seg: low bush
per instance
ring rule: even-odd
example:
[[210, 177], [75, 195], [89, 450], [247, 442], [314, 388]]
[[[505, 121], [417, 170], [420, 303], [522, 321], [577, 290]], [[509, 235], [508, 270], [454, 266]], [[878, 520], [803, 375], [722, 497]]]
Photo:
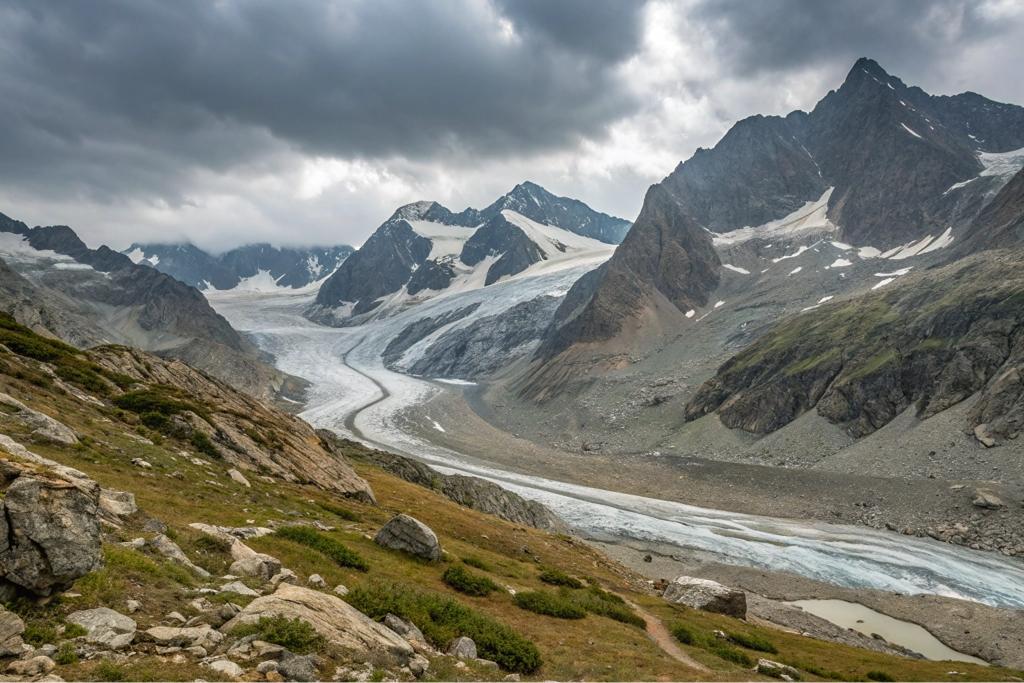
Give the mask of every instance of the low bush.
[[64, 666], [74, 664], [78, 662], [79, 658], [74, 644], [68, 641], [61, 643], [53, 658], [56, 664]]
[[362, 571], [368, 571], [369, 566], [365, 559], [338, 541], [309, 527], [301, 526], [286, 526], [274, 531], [274, 536], [298, 543], [313, 549], [326, 556], [340, 566], [353, 568]]
[[58, 638], [57, 633], [53, 625], [46, 623], [28, 623], [22, 635], [22, 639], [27, 643], [37, 647], [46, 644], [54, 643]]
[[103, 660], [92, 672], [97, 681], [115, 682], [127, 680], [128, 674], [123, 667], [108, 660]]
[[514, 597], [515, 604], [522, 609], [544, 615], [564, 619], [582, 619], [586, 614], [586, 610], [573, 602], [571, 598], [560, 594], [547, 591], [528, 591], [517, 593]]
[[352, 522], [359, 522], [360, 518], [357, 514], [348, 509], [329, 502], [321, 502], [317, 502], [318, 507], [344, 520]]
[[214, 459], [221, 459], [222, 456], [208, 436], [202, 431], [196, 430], [192, 432], [190, 440], [192, 445], [197, 451]]
[[760, 636], [738, 632], [729, 632], [727, 637], [735, 643], [745, 648], [766, 653], [777, 654], [778, 650], [770, 641]]
[[670, 632], [675, 639], [681, 643], [688, 645], [696, 645], [698, 641], [697, 637], [691, 629], [681, 624], [675, 624], [670, 627]]
[[195, 405], [176, 396], [175, 391], [170, 388], [158, 387], [153, 387], [134, 391], [128, 392], [113, 399], [113, 403], [118, 407], [137, 414], [149, 413], [154, 412], [169, 416], [185, 411], [189, 411], [199, 414], [204, 412]]
[[557, 569], [551, 568], [545, 568], [539, 576], [540, 580], [551, 585], [562, 586], [574, 589], [579, 589], [584, 587], [583, 582]]
[[598, 585], [591, 585], [586, 590], [575, 591], [569, 595], [572, 602], [586, 611], [596, 615], [602, 616], [640, 628], [646, 628], [646, 622], [629, 607], [621, 597], [603, 590]]
[[882, 682], [890, 682], [894, 680], [890, 675], [882, 671], [875, 670], [867, 672], [866, 677], [868, 680]]
[[445, 647], [454, 637], [465, 636], [473, 639], [477, 646], [479, 656], [496, 662], [505, 670], [529, 675], [541, 667], [542, 661], [539, 651], [533, 643], [506, 625], [447, 596], [423, 591], [398, 583], [375, 581], [355, 588], [346, 597], [347, 601], [361, 611], [376, 619], [380, 619], [390, 612], [416, 624], [431, 643], [440, 648]]
[[87, 635], [88, 631], [82, 626], [76, 623], [67, 623], [65, 627], [62, 637], [66, 639], [69, 639]]
[[709, 643], [706, 649], [720, 658], [746, 668], [750, 668], [754, 665], [754, 661], [742, 651], [723, 642], [719, 641], [714, 641]]
[[444, 573], [442, 579], [449, 586], [458, 591], [468, 595], [480, 597], [485, 596], [499, 589], [499, 586], [487, 577], [469, 571], [460, 565], [451, 565]]
[[462, 558], [462, 562], [467, 565], [483, 571], [491, 572], [493, 570], [490, 565], [481, 559], [473, 556], [469, 556]]
[[261, 640], [276, 644], [298, 654], [306, 654], [317, 651], [323, 647], [325, 640], [309, 623], [297, 618], [293, 619], [278, 615], [269, 617], [262, 617], [255, 623], [241, 625], [232, 631], [233, 635], [240, 637], [255, 635]]

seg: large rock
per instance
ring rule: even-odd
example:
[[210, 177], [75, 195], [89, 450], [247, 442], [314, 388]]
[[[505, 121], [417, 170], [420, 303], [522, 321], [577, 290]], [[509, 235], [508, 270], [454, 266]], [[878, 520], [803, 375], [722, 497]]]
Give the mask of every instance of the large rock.
[[122, 649], [130, 645], [134, 638], [137, 626], [134, 620], [111, 609], [104, 607], [72, 612], [66, 619], [67, 622], [77, 624], [86, 630], [86, 638], [88, 642], [114, 650]]
[[158, 645], [172, 647], [202, 647], [209, 651], [213, 650], [224, 638], [224, 634], [207, 625], [188, 627], [156, 626], [144, 631], [144, 637]]
[[719, 613], [738, 618], [746, 618], [746, 596], [743, 591], [725, 586], [710, 580], [684, 576], [680, 576], [670, 583], [663, 593], [663, 597], [670, 602], [683, 605], [700, 610]]
[[430, 528], [418, 520], [408, 515], [400, 514], [392, 518], [379, 530], [374, 539], [376, 543], [384, 547], [405, 552], [430, 561], [438, 561], [441, 557], [441, 548], [436, 535]]
[[138, 510], [134, 495], [132, 493], [104, 488], [102, 488], [100, 492], [99, 504], [102, 512], [107, 516], [117, 518], [126, 517], [135, 514]]
[[319, 680], [318, 667], [318, 658], [314, 655], [297, 655], [286, 650], [278, 663], [277, 671], [289, 681], [309, 682]]
[[73, 468], [64, 468], [25, 451], [37, 459], [30, 464], [0, 457], [0, 474], [6, 486], [0, 506], [0, 574], [8, 583], [35, 594], [45, 596], [66, 588], [77, 579], [99, 567], [101, 562], [98, 506], [100, 486]]
[[449, 645], [447, 650], [447, 654], [458, 659], [465, 659], [472, 660], [477, 658], [477, 648], [475, 643], [472, 639], [462, 636], [453, 640]]
[[158, 534], [148, 542], [155, 550], [172, 561], [181, 565], [189, 569], [202, 578], [210, 578], [209, 572], [194, 564], [185, 554], [180, 547], [164, 534]]
[[329, 642], [343, 649], [365, 658], [382, 658], [400, 666], [406, 665], [415, 653], [409, 643], [389, 629], [375, 622], [339, 598], [316, 590], [282, 583], [273, 594], [256, 598], [236, 616], [221, 627], [222, 632], [229, 633], [238, 626], [258, 622], [261, 617], [280, 616], [290, 619], [298, 618], [308, 623]]
[[23, 651], [23, 641], [21, 636], [25, 629], [25, 625], [22, 619], [16, 614], [0, 607], [0, 657], [4, 657], [21, 655]]
[[0, 404], [6, 407], [15, 418], [33, 429], [32, 434], [40, 439], [68, 446], [76, 445], [79, 441], [74, 431], [59, 421], [39, 411], [33, 409], [5, 393], [0, 392]]

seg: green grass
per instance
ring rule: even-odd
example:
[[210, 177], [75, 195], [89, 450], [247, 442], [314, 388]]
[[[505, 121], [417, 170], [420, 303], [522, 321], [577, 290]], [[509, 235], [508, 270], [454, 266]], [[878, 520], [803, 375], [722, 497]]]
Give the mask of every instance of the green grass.
[[77, 663], [79, 659], [74, 643], [66, 641], [61, 643], [53, 658], [58, 665], [65, 666]]
[[317, 501], [317, 506], [341, 519], [351, 522], [359, 522], [360, 518], [356, 513], [348, 509], [335, 504], [331, 502]]
[[527, 591], [518, 593], [514, 597], [514, 603], [522, 609], [542, 615], [563, 619], [583, 619], [586, 615], [586, 610], [573, 602], [572, 598], [562, 594], [549, 591]]
[[22, 635], [22, 639], [26, 642], [36, 647], [46, 644], [54, 643], [59, 639], [55, 628], [50, 623], [28, 623]]
[[583, 590], [574, 591], [570, 598], [573, 603], [590, 613], [612, 619], [616, 621], [644, 629], [647, 623], [629, 607], [621, 597], [603, 590], [597, 586], [593, 585]]
[[494, 661], [507, 671], [529, 674], [539, 669], [542, 663], [541, 655], [534, 644], [508, 626], [497, 620], [444, 595], [423, 591], [401, 583], [375, 581], [354, 588], [345, 599], [351, 604], [374, 619], [380, 619], [390, 612], [414, 623], [431, 643], [442, 649], [457, 636], [467, 636], [475, 641], [480, 657]]
[[256, 623], [237, 626], [231, 633], [237, 637], [242, 637], [250, 635], [256, 635], [262, 640], [282, 646], [293, 652], [300, 654], [306, 654], [318, 651], [324, 646], [325, 640], [310, 624], [300, 619], [289, 619], [283, 616], [261, 617]]
[[583, 582], [576, 578], [571, 576], [560, 570], [553, 568], [546, 568], [539, 574], [539, 579], [545, 583], [557, 586], [562, 586], [575, 589], [579, 589], [584, 587]]
[[735, 643], [745, 648], [761, 652], [773, 654], [778, 654], [777, 648], [766, 638], [756, 635], [740, 632], [728, 632], [729, 639]]
[[365, 559], [338, 541], [309, 527], [301, 526], [287, 526], [274, 531], [274, 536], [307, 546], [319, 552], [333, 561], [339, 566], [352, 568], [362, 571], [369, 571], [369, 566]]
[[474, 556], [466, 556], [468, 557], [463, 557], [461, 561], [468, 566], [484, 571], [490, 572], [494, 571], [490, 564], [479, 558]]
[[499, 590], [499, 586], [489, 578], [470, 571], [460, 565], [452, 565], [444, 572], [442, 579], [447, 585], [460, 592], [468, 595], [480, 597], [486, 596], [495, 591]]

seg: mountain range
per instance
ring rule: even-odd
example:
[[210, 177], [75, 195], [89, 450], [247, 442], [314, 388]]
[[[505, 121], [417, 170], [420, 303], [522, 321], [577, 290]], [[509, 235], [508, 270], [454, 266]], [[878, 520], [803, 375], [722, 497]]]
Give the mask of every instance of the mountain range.
[[486, 287], [502, 279], [544, 269], [561, 268], [606, 258], [629, 229], [628, 221], [594, 211], [580, 201], [554, 195], [534, 183], [523, 182], [482, 210], [466, 209], [456, 214], [436, 202], [422, 201], [400, 207], [321, 287], [309, 317], [330, 324], [357, 322], [426, 300], [441, 293]]
[[254, 244], [238, 247], [218, 255], [212, 255], [190, 243], [171, 244], [135, 243], [123, 252], [135, 263], [143, 263], [201, 290], [211, 289], [226, 290], [239, 287], [258, 288], [285, 287], [295, 289], [306, 287], [331, 275], [354, 250], [348, 245], [299, 248], [275, 247], [268, 244]]

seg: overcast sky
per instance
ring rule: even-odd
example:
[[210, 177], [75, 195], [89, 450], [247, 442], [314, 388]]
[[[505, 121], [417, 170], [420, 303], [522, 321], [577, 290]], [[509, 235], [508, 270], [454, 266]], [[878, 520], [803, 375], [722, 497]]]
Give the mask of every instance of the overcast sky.
[[711, 147], [738, 117], [806, 109], [841, 83], [856, 57], [869, 55], [895, 76], [939, 95], [973, 90], [997, 100], [1024, 104], [1024, 4], [1018, 0], [888, 0], [681, 0], [672, 2], [628, 0], [348, 0], [339, 2], [292, 0], [154, 0], [92, 1], [0, 0], [0, 211], [31, 224], [70, 224], [88, 242], [123, 248], [133, 241], [192, 241], [213, 251], [257, 240], [281, 244], [358, 244], [400, 204], [432, 198], [454, 209], [483, 206], [526, 178], [629, 220], [635, 216], [647, 186], [660, 180], [699, 146]]

